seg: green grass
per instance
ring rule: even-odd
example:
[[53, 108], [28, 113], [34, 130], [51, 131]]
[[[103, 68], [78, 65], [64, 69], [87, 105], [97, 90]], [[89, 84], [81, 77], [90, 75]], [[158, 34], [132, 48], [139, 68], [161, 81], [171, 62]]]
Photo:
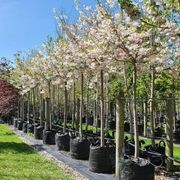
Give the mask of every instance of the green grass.
[[54, 163], [53, 162], [46, 159], [41, 155], [37, 153], [37, 152], [27, 145], [12, 132], [4, 125], [0, 125], [0, 179], [3, 180], [57, 180], [70, 180], [74, 179], [71, 174], [66, 173], [61, 169]]
[[180, 147], [176, 147], [175, 145], [174, 150], [174, 158], [178, 161], [180, 162]]

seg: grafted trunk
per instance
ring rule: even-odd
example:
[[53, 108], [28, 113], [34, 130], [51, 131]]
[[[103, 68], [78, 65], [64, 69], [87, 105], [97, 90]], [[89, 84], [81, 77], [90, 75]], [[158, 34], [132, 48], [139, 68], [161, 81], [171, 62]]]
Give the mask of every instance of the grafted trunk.
[[43, 96], [44, 95], [40, 94], [40, 126], [43, 126], [44, 114], [43, 101]]
[[131, 104], [131, 98], [130, 100], [131, 96], [129, 92], [128, 85], [127, 77], [126, 66], [124, 63], [124, 77], [125, 87], [128, 99], [127, 105], [128, 109], [129, 116], [130, 120], [130, 127], [131, 139], [133, 139], [134, 138], [133, 133], [133, 114]]
[[27, 123], [29, 123], [30, 119], [30, 91], [28, 91], [27, 98]]
[[106, 114], [105, 118], [106, 116], [105, 121], [105, 128], [108, 129], [108, 122], [109, 108], [109, 102], [108, 104], [109, 100], [109, 96], [108, 93], [109, 95], [108, 90], [109, 92], [108, 87], [108, 77], [106, 80], [106, 89], [105, 87], [106, 93], [105, 93], [106, 95], [105, 100], [106, 98], [105, 105], [105, 116]]
[[36, 118], [35, 105], [35, 88], [33, 88], [32, 91], [32, 98], [33, 104], [32, 102], [33, 110], [33, 123], [35, 126]]
[[52, 85], [52, 95], [51, 108], [51, 120], [53, 123], [54, 120], [54, 116], [55, 118], [54, 113], [54, 108], [56, 103], [55, 100], [55, 85]]
[[80, 119], [79, 134], [81, 139], [82, 137], [82, 125], [83, 111], [83, 107], [84, 95], [83, 97], [84, 91], [84, 81], [83, 72], [81, 75], [81, 91], [80, 106]]
[[95, 91], [96, 95], [95, 93], [96, 98], [95, 96], [94, 109], [94, 126], [96, 127], [96, 131], [97, 133], [98, 123], [98, 83], [96, 83], [96, 93]]
[[67, 86], [66, 88], [67, 82], [65, 82], [64, 87], [64, 122], [63, 131], [65, 134], [66, 130], [67, 116]]
[[[166, 129], [166, 135], [167, 151], [167, 157], [169, 157], [173, 158], [173, 121], [175, 114], [173, 107], [173, 98], [172, 94], [170, 94], [167, 100], [167, 112]], [[173, 160], [172, 160], [168, 158], [167, 161], [167, 169], [168, 171], [172, 171], [173, 169]]]
[[144, 128], [144, 136], [147, 136], [147, 102], [148, 101], [144, 100], [143, 105], [143, 114]]
[[77, 113], [76, 122], [76, 130], [78, 133], [79, 129], [80, 115], [80, 100], [78, 97], [77, 102], [77, 106], [76, 110], [77, 108], [76, 115]]
[[74, 80], [73, 89], [73, 107], [72, 120], [72, 126], [74, 129], [75, 124], [75, 120], [76, 106], [76, 87], [75, 82]]
[[135, 157], [139, 157], [139, 135], [137, 123], [137, 116], [136, 101], [136, 89], [137, 73], [137, 69], [135, 61], [133, 64], [134, 69], [133, 72], [133, 110], [134, 126], [134, 134], [135, 146], [135, 150], [134, 155]]
[[52, 117], [51, 112], [52, 114], [52, 110], [51, 97], [52, 99], [51, 90], [51, 81], [48, 81], [48, 89], [49, 97], [48, 102], [48, 106], [49, 110], [48, 108], [49, 116], [48, 114], [49, 120], [48, 119], [49, 122], [49, 130], [53, 129], [52, 128]]
[[125, 113], [125, 100], [124, 93], [121, 89], [116, 99], [116, 162], [115, 173], [117, 178], [120, 179], [121, 175], [120, 175], [122, 171], [121, 172], [120, 165], [120, 161], [122, 156], [123, 156], [122, 152], [123, 154], [124, 135], [124, 129]]
[[154, 146], [155, 146], [154, 134], [155, 124], [155, 115], [154, 100], [154, 82], [155, 78], [154, 67], [153, 65], [151, 68], [151, 88], [150, 103], [150, 111], [151, 125], [151, 133], [153, 138], [151, 139], [153, 147]]
[[20, 97], [18, 97], [18, 107], [17, 116], [20, 121]]
[[101, 85], [100, 89], [101, 103], [101, 147], [105, 146], [104, 145], [104, 135], [105, 137], [104, 132], [104, 123], [105, 125], [104, 120], [104, 86], [103, 85], [104, 81], [103, 74], [103, 70], [101, 70], [100, 75], [100, 81]]
[[21, 116], [20, 120], [23, 121], [24, 121], [24, 95], [22, 95], [21, 100]]
[[88, 125], [89, 111], [89, 86], [88, 88], [89, 84], [90, 83], [87, 83], [86, 94], [86, 132], [88, 129]]
[[47, 97], [45, 103], [45, 129], [47, 130], [51, 130], [50, 123], [51, 123], [50, 120], [50, 98]]

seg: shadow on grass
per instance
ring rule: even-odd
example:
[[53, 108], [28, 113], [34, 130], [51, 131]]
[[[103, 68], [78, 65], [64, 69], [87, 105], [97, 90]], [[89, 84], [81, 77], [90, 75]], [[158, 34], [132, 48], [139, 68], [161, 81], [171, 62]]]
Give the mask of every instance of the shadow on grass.
[[34, 154], [35, 152], [36, 151], [27, 145], [23, 143], [9, 142], [0, 142], [0, 153], [6, 152], [19, 153], [30, 154]]
[[3, 135], [8, 135], [6, 136], [11, 135], [15, 135], [15, 133], [13, 132], [7, 132]]

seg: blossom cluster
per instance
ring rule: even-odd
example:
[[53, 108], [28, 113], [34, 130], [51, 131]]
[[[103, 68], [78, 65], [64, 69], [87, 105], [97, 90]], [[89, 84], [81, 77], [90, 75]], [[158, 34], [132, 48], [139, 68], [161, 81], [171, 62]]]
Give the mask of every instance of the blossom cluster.
[[79, 13], [78, 21], [74, 24], [69, 24], [64, 20], [64, 16], [58, 16], [57, 19], [59, 27], [63, 33], [61, 37], [56, 40], [50, 45], [43, 45], [39, 51], [25, 61], [21, 60], [12, 73], [11, 83], [21, 90], [21, 94], [26, 94], [30, 89], [39, 85], [43, 91], [47, 91], [48, 83], [64, 85], [65, 82], [67, 88], [71, 88], [73, 82], [83, 74], [85, 78], [90, 78], [90, 85], [97, 81], [97, 75], [102, 70], [107, 74], [116, 74], [121, 76], [125, 64], [130, 63], [136, 65], [139, 71], [147, 70], [149, 66], [155, 65], [158, 70], [163, 70], [173, 57], [173, 61], [169, 64], [176, 71], [178, 62], [179, 54], [178, 50], [179, 46], [179, 36], [180, 28], [176, 23], [161, 13], [163, 4], [162, 1], [155, 1], [157, 5], [153, 8], [149, 3], [142, 3], [141, 12], [141, 17], [138, 19], [133, 19], [121, 9], [117, 1], [113, 0], [107, 0], [103, 3], [98, 3], [95, 8], [87, 6], [83, 6], [83, 9], [78, 7]]

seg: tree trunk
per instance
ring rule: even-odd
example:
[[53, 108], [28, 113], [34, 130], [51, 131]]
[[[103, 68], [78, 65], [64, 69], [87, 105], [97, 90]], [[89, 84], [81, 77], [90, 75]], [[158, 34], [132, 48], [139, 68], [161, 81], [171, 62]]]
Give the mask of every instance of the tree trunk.
[[33, 104], [32, 102], [33, 108], [33, 123], [35, 126], [36, 118], [35, 105], [35, 88], [33, 88], [32, 91], [32, 98]]
[[125, 88], [127, 95], [125, 95], [129, 98], [127, 100], [129, 101], [127, 102], [129, 117], [130, 123], [130, 127], [131, 139], [133, 139], [134, 138], [133, 133], [133, 116], [131, 104], [131, 99], [130, 98], [131, 96], [129, 92], [128, 86], [127, 75], [126, 70], [126, 66], [124, 62], [124, 76]]
[[19, 121], [20, 119], [20, 95], [18, 98], [18, 106], [17, 117]]
[[124, 135], [124, 129], [125, 113], [125, 100], [124, 93], [121, 89], [116, 99], [116, 162], [115, 173], [117, 178], [120, 179], [121, 175], [119, 174], [123, 171], [120, 170], [120, 161], [122, 156], [123, 156], [122, 152], [123, 154]]
[[108, 77], [106, 80], [106, 89], [105, 87], [106, 94], [105, 92], [106, 95], [105, 100], [106, 98], [105, 105], [105, 128], [108, 129], [108, 120], [109, 108], [108, 104], [109, 105], [108, 103], [109, 101], [108, 90]]
[[52, 110], [51, 97], [52, 99], [51, 92], [51, 81], [48, 81], [48, 91], [49, 95], [48, 104], [48, 108], [49, 116], [48, 114], [49, 118], [49, 121], [48, 119], [49, 123], [49, 130], [53, 129], [52, 128], [52, 117], [51, 112], [52, 114]]
[[54, 114], [55, 100], [55, 85], [52, 85], [52, 95], [51, 108], [51, 120], [53, 123], [54, 119]]
[[64, 119], [63, 132], [64, 134], [66, 132], [66, 128], [67, 118], [67, 87], [66, 89], [67, 82], [65, 82], [64, 87]]
[[101, 70], [100, 74], [100, 78], [101, 88], [100, 86], [101, 92], [100, 91], [101, 95], [100, 93], [101, 98], [101, 147], [105, 146], [104, 145], [104, 90], [103, 81], [104, 83], [103, 76], [103, 70]]
[[40, 92], [40, 126], [43, 126], [44, 113], [43, 104], [43, 96]]
[[76, 114], [77, 112], [76, 123], [76, 130], [78, 133], [79, 129], [80, 115], [80, 100], [78, 97], [77, 102], [77, 107], [76, 110], [77, 108]]
[[88, 130], [88, 126], [89, 112], [89, 89], [88, 85], [89, 87], [89, 82], [87, 82], [87, 83], [86, 87], [87, 85], [86, 90], [86, 132]]
[[154, 125], [155, 120], [153, 119], [155, 119], [155, 115], [154, 102], [154, 82], [155, 78], [154, 67], [153, 65], [151, 68], [151, 88], [150, 103], [150, 111], [151, 125], [151, 131], [152, 137], [151, 141], [153, 146], [155, 146], [154, 134], [155, 124]]
[[22, 95], [21, 102], [21, 119], [19, 120], [24, 121], [24, 95]]
[[30, 91], [28, 91], [27, 98], [28, 99], [27, 102], [27, 123], [29, 123], [30, 119]]
[[81, 73], [81, 91], [80, 106], [80, 119], [79, 134], [81, 139], [82, 137], [82, 125], [83, 111], [83, 105], [84, 95], [83, 97], [84, 89], [84, 80], [83, 73]]
[[[166, 135], [167, 151], [167, 157], [169, 157], [173, 158], [173, 119], [175, 115], [175, 113], [173, 107], [173, 99], [172, 94], [170, 94], [167, 101], [167, 112], [166, 129]], [[168, 158], [167, 159], [167, 169], [168, 171], [172, 171], [173, 169], [173, 160], [172, 160]]]
[[147, 134], [147, 102], [148, 101], [144, 100], [143, 105], [143, 114], [144, 128], [144, 135], [146, 138]]
[[137, 75], [137, 71], [136, 64], [134, 61], [133, 66], [134, 67], [133, 74], [133, 110], [134, 126], [134, 135], [135, 145], [135, 149], [134, 156], [137, 157], [139, 156], [139, 135], [137, 123], [137, 116], [136, 101], [136, 87]]
[[94, 124], [96, 128], [96, 132], [97, 132], [98, 126], [98, 83], [96, 83], [96, 92], [95, 97], [96, 95], [95, 99], [94, 110]]
[[51, 130], [50, 123], [51, 123], [50, 120], [50, 98], [46, 98], [45, 105], [45, 129], [47, 130]]
[[76, 87], [75, 82], [74, 80], [73, 89], [73, 108], [72, 121], [72, 126], [74, 129], [75, 123], [75, 119], [76, 105], [76, 95], [75, 97], [76, 93], [76, 88], [75, 90]]
[[173, 75], [172, 77], [172, 87], [173, 87], [172, 91], [173, 105], [174, 112], [175, 114], [173, 120], [173, 130], [176, 131], [176, 106], [175, 93], [175, 80]]

